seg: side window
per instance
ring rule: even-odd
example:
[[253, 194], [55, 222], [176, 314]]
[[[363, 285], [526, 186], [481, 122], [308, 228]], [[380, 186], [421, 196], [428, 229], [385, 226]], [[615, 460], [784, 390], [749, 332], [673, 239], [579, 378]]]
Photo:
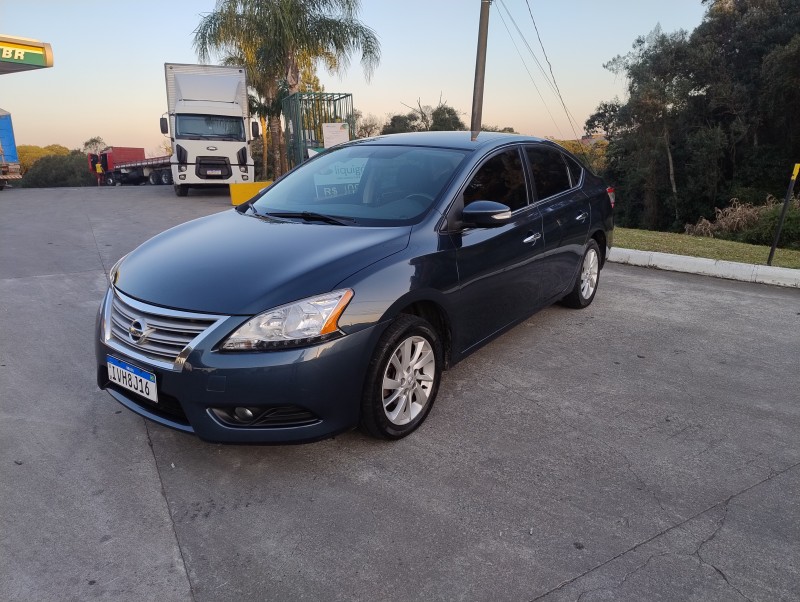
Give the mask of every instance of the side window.
[[528, 203], [524, 174], [518, 149], [510, 149], [492, 157], [483, 164], [467, 186], [464, 192], [464, 206], [476, 200], [486, 200], [498, 202], [506, 205], [513, 211], [525, 207]]
[[570, 157], [564, 155], [565, 160], [571, 177], [572, 187], [576, 187], [580, 182], [581, 176], [583, 169], [577, 162]]
[[557, 150], [545, 147], [526, 147], [526, 155], [530, 166], [539, 201], [571, 189], [570, 176], [561, 153]]

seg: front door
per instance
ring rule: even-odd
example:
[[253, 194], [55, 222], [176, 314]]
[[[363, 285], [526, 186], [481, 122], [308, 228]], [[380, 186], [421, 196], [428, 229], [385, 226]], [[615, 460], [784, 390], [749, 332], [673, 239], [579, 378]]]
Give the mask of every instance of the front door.
[[451, 234], [456, 253], [459, 277], [459, 288], [453, 295], [457, 323], [463, 325], [453, 341], [457, 351], [462, 352], [486, 339], [505, 327], [531, 314], [541, 303], [540, 280], [537, 273], [538, 264], [537, 259], [543, 251], [542, 220], [538, 210], [529, 203], [530, 196], [519, 147], [512, 147], [488, 157], [479, 167], [463, 191], [463, 205], [457, 202], [455, 211], [475, 200], [488, 200], [504, 204], [512, 210], [513, 221], [495, 228], [466, 227]]

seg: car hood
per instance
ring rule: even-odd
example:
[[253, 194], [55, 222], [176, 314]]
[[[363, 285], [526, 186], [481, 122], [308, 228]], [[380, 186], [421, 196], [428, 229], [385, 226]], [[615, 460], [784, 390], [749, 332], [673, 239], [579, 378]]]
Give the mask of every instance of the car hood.
[[307, 223], [269, 221], [231, 210], [189, 222], [157, 235], [130, 253], [119, 265], [115, 285], [118, 290], [140, 301], [169, 308], [206, 313], [234, 315], [251, 315], [285, 303], [332, 290], [341, 281], [371, 264], [404, 249], [408, 244], [411, 226], [376, 228]]

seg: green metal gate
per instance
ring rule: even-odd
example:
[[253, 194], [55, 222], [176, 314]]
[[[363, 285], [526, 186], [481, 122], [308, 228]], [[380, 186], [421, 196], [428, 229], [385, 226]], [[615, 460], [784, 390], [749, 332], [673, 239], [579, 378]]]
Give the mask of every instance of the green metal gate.
[[330, 123], [347, 124], [350, 139], [355, 138], [355, 120], [353, 114], [352, 94], [342, 93], [307, 92], [298, 92], [287, 97], [282, 104], [284, 127], [289, 167], [293, 168], [309, 158], [309, 155], [324, 148], [323, 124]]

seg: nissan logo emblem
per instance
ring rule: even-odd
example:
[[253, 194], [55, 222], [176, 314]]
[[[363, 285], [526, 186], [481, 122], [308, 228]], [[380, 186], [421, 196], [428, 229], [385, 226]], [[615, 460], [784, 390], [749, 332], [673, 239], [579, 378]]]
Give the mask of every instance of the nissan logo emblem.
[[139, 318], [132, 321], [128, 329], [128, 334], [131, 341], [135, 344], [143, 344], [147, 338], [154, 330], [148, 326], [145, 320], [141, 318]]

